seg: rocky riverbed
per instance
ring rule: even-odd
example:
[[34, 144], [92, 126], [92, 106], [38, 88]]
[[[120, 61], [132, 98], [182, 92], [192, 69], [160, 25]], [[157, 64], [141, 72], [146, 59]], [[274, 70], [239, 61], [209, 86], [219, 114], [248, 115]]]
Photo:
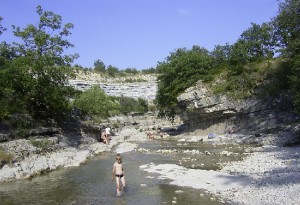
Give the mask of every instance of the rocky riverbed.
[[[280, 140], [279, 136], [273, 135], [257, 136], [237, 134], [226, 134], [202, 135], [194, 133], [184, 133], [173, 136], [167, 134], [161, 139], [159, 135], [155, 134], [155, 140], [174, 140], [179, 148], [187, 143], [196, 142], [208, 142], [216, 145], [234, 143], [238, 144], [251, 143], [255, 143], [256, 147], [249, 148], [246, 154], [243, 155], [243, 160], [220, 164], [220, 170], [202, 170], [201, 166], [193, 168], [187, 168], [180, 164], [144, 164], [139, 168], [146, 172], [159, 174], [159, 178], [171, 180], [171, 184], [179, 186], [186, 186], [198, 189], [204, 189], [220, 198], [222, 202], [232, 204], [298, 204], [300, 197], [298, 193], [300, 189], [300, 147], [282, 147], [282, 145], [291, 139], [286, 138]], [[83, 163], [88, 159], [102, 152], [111, 150], [113, 146], [118, 145], [116, 152], [124, 152], [133, 151], [146, 153], [152, 151], [137, 146], [137, 142], [151, 142], [146, 135], [147, 127], [159, 126], [164, 122], [143, 124], [126, 126], [114, 135], [109, 146], [98, 142], [92, 137], [84, 136], [79, 145], [73, 146], [67, 146], [62, 136], [48, 138], [54, 148], [45, 152], [33, 146], [31, 141], [24, 139], [1, 143], [1, 146], [22, 154], [17, 162], [4, 165], [0, 170], [0, 181], [10, 181], [32, 177], [39, 174], [60, 168], [72, 166], [78, 166]], [[181, 153], [190, 155], [190, 161], [194, 156], [205, 155], [215, 155], [209, 150], [202, 152], [195, 150], [188, 149], [179, 151], [179, 149], [169, 149], [159, 148], [154, 153], [165, 154]], [[228, 156], [236, 154], [229, 150], [217, 154]]]
[[113, 146], [123, 141], [124, 141], [121, 136], [115, 136], [108, 145], [97, 142], [94, 138], [89, 138], [89, 143], [77, 147], [67, 146], [62, 143], [64, 142], [60, 142], [54, 137], [56, 139], [48, 138], [43, 140], [50, 140], [54, 141], [53, 146], [57, 147], [52, 151], [41, 152], [38, 148], [33, 146], [31, 141], [23, 139], [2, 143], [1, 146], [5, 148], [11, 152], [14, 151], [16, 155], [21, 155], [19, 160], [16, 162], [4, 165], [0, 170], [0, 181], [10, 181], [32, 177], [36, 175], [63, 167], [78, 166], [83, 163], [89, 158], [98, 154], [105, 151], [109, 151]]

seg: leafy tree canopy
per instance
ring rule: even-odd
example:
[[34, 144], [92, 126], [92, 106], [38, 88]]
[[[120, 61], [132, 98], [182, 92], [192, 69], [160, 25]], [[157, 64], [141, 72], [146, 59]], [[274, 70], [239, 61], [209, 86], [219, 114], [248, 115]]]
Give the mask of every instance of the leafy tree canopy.
[[68, 108], [69, 104], [69, 98], [73, 96], [75, 92], [73, 88], [66, 86], [70, 77], [73, 73], [69, 66], [78, 55], [64, 55], [65, 50], [74, 46], [64, 38], [71, 34], [70, 30], [74, 25], [69, 23], [62, 25], [62, 17], [49, 11], [44, 11], [39, 5], [36, 10], [39, 17], [39, 23], [35, 26], [31, 24], [22, 29], [13, 25], [13, 32], [15, 36], [20, 38], [23, 42], [21, 43], [13, 43], [13, 46], [1, 42], [0, 53], [2, 65], [0, 72], [3, 77], [0, 81], [0, 95], [4, 96], [3, 107], [10, 107], [11, 104], [15, 104], [11, 110], [6, 108], [6, 113], [1, 116], [9, 114], [7, 113], [22, 112], [29, 113], [36, 118], [48, 118], [63, 115]]
[[96, 72], [100, 72], [104, 73], [105, 71], [105, 67], [106, 67], [104, 63], [100, 60], [99, 59], [95, 61], [94, 64], [94, 69]]
[[109, 65], [106, 70], [107, 74], [112, 77], [115, 77], [118, 72], [119, 74], [119, 69], [118, 68], [111, 65]]
[[277, 17], [273, 21], [276, 29], [275, 30], [276, 36], [280, 45], [282, 54], [288, 61], [289, 68], [291, 69], [289, 75], [289, 83], [293, 93], [295, 97], [295, 107], [299, 114], [300, 112], [300, 0], [287, 0], [279, 4], [279, 13]]
[[0, 15], [0, 35], [2, 35], [2, 34], [6, 29], [2, 26], [1, 22], [3, 19]]
[[92, 88], [84, 92], [74, 101], [74, 105], [85, 113], [87, 114], [101, 116], [99, 117], [106, 118], [119, 113], [120, 106], [119, 103], [107, 95], [105, 93], [99, 86], [93, 86]]
[[[260, 25], [252, 23], [250, 27], [243, 32], [238, 40], [232, 45], [226, 44], [225, 46], [217, 45], [211, 53], [205, 49], [195, 45], [191, 50], [184, 49], [178, 49], [167, 57], [166, 61], [158, 63], [157, 70], [159, 74], [158, 81], [158, 90], [156, 100], [161, 115], [165, 115], [170, 118], [174, 117], [177, 102], [176, 97], [187, 88], [195, 84], [195, 82], [202, 79], [204, 81], [213, 79], [216, 75], [222, 72], [224, 78], [222, 82], [225, 82], [221, 90], [225, 92], [240, 89], [242, 92], [237, 96], [248, 96], [256, 85], [254, 77], [265, 71], [260, 71], [260, 68], [256, 68], [252, 67], [265, 60], [270, 60], [279, 49], [282, 54], [289, 62], [282, 67], [288, 69], [284, 72], [280, 71], [280, 75], [287, 75], [282, 79], [289, 79], [290, 89], [292, 89], [295, 97], [295, 104], [300, 114], [300, 15], [300, 4], [299, 0], [286, 0], [279, 4], [279, 15], [271, 21]], [[268, 66], [261, 66], [270, 68], [270, 61], [267, 62]], [[258, 76], [257, 79], [264, 80]]]
[[193, 46], [192, 50], [187, 50], [186, 48], [178, 49], [174, 52], [170, 54], [164, 62], [160, 62], [157, 67], [157, 70], [159, 74], [158, 81], [158, 90], [156, 98], [160, 112], [160, 115], [170, 117], [168, 118], [173, 118], [175, 114], [175, 108], [177, 104], [177, 98], [179, 94], [189, 87], [193, 85], [200, 79], [205, 79], [212, 68], [213, 61], [211, 56], [207, 50], [198, 46]]

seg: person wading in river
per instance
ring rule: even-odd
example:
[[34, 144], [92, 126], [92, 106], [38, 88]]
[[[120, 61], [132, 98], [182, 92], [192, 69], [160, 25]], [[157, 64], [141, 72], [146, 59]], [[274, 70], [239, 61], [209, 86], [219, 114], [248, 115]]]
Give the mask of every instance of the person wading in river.
[[[121, 196], [122, 191], [125, 187], [125, 176], [122, 162], [122, 158], [120, 154], [118, 153], [116, 157], [116, 161], [113, 166], [112, 175], [112, 180], [113, 182], [115, 176], [116, 180], [116, 184], [117, 196]], [[120, 180], [122, 183], [122, 188], [120, 182]]]

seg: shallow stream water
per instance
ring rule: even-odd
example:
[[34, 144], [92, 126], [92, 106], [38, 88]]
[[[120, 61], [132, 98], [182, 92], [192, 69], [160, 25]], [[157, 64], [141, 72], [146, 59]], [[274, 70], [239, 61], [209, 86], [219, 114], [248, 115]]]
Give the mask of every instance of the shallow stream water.
[[[156, 175], [147, 173], [140, 169], [139, 166], [152, 162], [156, 164], [180, 164], [188, 168], [211, 169], [218, 170], [218, 163], [234, 160], [239, 160], [240, 157], [221, 157], [215, 153], [230, 149], [231, 152], [243, 153], [243, 147], [229, 145], [223, 146], [204, 143], [189, 143], [179, 144], [174, 141], [163, 141], [156, 140], [143, 143], [137, 145], [151, 151], [148, 153], [142, 153], [133, 151], [122, 154], [127, 186], [124, 193], [121, 197], [116, 197], [116, 191], [115, 182], [111, 182], [111, 176], [112, 166], [115, 160], [115, 153], [113, 149], [111, 152], [103, 153], [89, 160], [84, 164], [79, 167], [65, 168], [61, 169], [27, 180], [22, 180], [11, 183], [0, 183], [0, 204], [6, 205], [11, 204], [58, 204], [63, 205], [76, 204], [92, 204], [141, 205], [174, 204], [174, 200], [178, 204], [204, 204], [210, 205], [221, 204], [217, 198], [203, 190], [199, 190], [186, 187], [181, 187], [170, 185], [168, 180], [158, 179]], [[198, 155], [184, 154], [180, 150], [195, 149], [202, 152], [209, 151], [211, 155], [202, 154]], [[178, 153], [168, 154], [155, 153], [160, 149], [177, 149]], [[174, 192], [179, 190], [183, 191], [179, 195]]]

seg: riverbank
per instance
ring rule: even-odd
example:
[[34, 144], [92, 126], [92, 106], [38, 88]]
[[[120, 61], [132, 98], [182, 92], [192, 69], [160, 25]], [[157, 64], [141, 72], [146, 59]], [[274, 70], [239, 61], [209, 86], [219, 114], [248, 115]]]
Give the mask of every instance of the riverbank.
[[[173, 185], [190, 187], [198, 189], [203, 189], [219, 198], [221, 203], [236, 204], [258, 205], [291, 204], [299, 204], [300, 198], [298, 192], [300, 189], [300, 146], [288, 147], [269, 145], [270, 142], [277, 142], [282, 145], [288, 139], [282, 139], [280, 143], [277, 136], [266, 136], [264, 139], [259, 137], [259, 143], [265, 142], [267, 145], [256, 146], [249, 149], [242, 161], [235, 161], [222, 164], [221, 169], [216, 171], [210, 170], [192, 169], [176, 164], [155, 164], [151, 163], [140, 166], [141, 169], [149, 173], [154, 173], [159, 174], [159, 179], [169, 179]], [[207, 136], [183, 136], [178, 139], [178, 144], [200, 141], [210, 141], [210, 143], [239, 143], [247, 141], [257, 142], [257, 137], [250, 136], [239, 134], [225, 135], [209, 139]]]
[[[0, 170], [0, 182], [11, 181], [28, 178], [61, 168], [79, 166], [85, 162], [90, 158], [103, 152], [109, 151], [116, 145], [129, 140], [138, 142], [147, 140], [144, 124], [140, 128], [129, 124], [121, 129], [112, 136], [112, 139], [109, 144], [105, 144], [96, 140], [99, 131], [95, 128], [97, 132], [86, 133], [82, 131], [71, 132], [67, 133], [58, 133], [53, 136], [49, 137], [42, 136], [29, 139], [19, 139], [1, 143], [0, 148], [13, 156], [12, 162], [5, 164]], [[125, 143], [119, 152], [134, 150]], [[150, 123], [144, 123], [147, 125]]]
[[[4, 165], [0, 171], [0, 182], [8, 181], [12, 181], [20, 179], [24, 179], [28, 178], [47, 172], [61, 168], [67, 167], [78, 166], [85, 162], [88, 159], [102, 152], [110, 151], [112, 147], [121, 142], [125, 140], [123, 137], [118, 135], [113, 137], [110, 144], [105, 144], [97, 142], [94, 138], [90, 137], [85, 137], [86, 143], [82, 144], [78, 146], [71, 146], [67, 145], [62, 141], [60, 142], [54, 137], [43, 139], [49, 141], [54, 141], [56, 147], [54, 151], [49, 151], [41, 153], [38, 152], [36, 147], [33, 146], [31, 140], [20, 139], [0, 144], [3, 147], [9, 147], [10, 150], [14, 149], [16, 153], [22, 153], [23, 159], [13, 163]], [[21, 151], [18, 149], [22, 149]]]
[[[171, 136], [165, 135], [163, 139], [156, 135], [156, 140], [170, 140], [177, 141], [177, 145], [180, 146], [186, 143], [201, 142], [202, 141], [215, 144], [246, 143], [251, 143], [256, 142], [259, 146], [251, 148], [247, 153], [242, 161], [236, 161], [221, 165], [221, 169], [216, 171], [187, 168], [179, 164], [155, 164], [153, 163], [141, 165], [140, 169], [146, 172], [158, 174], [157, 178], [171, 180], [171, 184], [190, 187], [197, 189], [205, 190], [209, 193], [213, 194], [224, 203], [235, 204], [248, 204], [253, 205], [272, 204], [298, 204], [300, 198], [297, 191], [300, 190], [300, 147], [282, 147], [282, 145], [291, 139], [285, 138], [280, 140], [280, 136], [255, 136], [239, 134], [215, 135], [193, 135], [196, 133], [185, 133], [177, 136]], [[45, 172], [64, 167], [74, 166], [78, 166], [91, 157], [103, 152], [111, 150], [113, 146], [120, 145], [116, 148], [116, 152], [126, 152], [134, 150], [139, 150], [138, 143], [143, 142], [152, 141], [147, 139], [146, 132], [147, 125], [127, 126], [120, 130], [112, 139], [111, 143], [107, 145], [98, 142], [94, 139], [86, 136], [85, 143], [81, 143], [80, 146], [72, 147], [62, 146], [62, 148], [52, 152], [43, 154], [31, 154], [22, 161], [9, 165], [5, 165], [0, 171], [0, 181], [12, 181], [18, 179], [28, 178]], [[30, 146], [30, 142], [23, 140], [18, 141], [23, 147]], [[192, 156], [199, 153], [195, 151], [190, 153]]]
[[191, 169], [175, 164], [146, 164], [139, 167], [146, 172], [159, 174], [159, 179], [169, 179], [173, 185], [190, 187], [198, 189], [204, 189], [218, 197], [223, 203], [236, 204], [258, 205], [291, 204], [298, 204], [300, 200], [298, 192], [300, 188], [300, 147], [292, 147], [288, 148], [278, 147], [267, 147], [254, 148], [252, 153], [242, 161], [237, 161], [225, 164], [221, 170], [215, 171], [209, 170]]

